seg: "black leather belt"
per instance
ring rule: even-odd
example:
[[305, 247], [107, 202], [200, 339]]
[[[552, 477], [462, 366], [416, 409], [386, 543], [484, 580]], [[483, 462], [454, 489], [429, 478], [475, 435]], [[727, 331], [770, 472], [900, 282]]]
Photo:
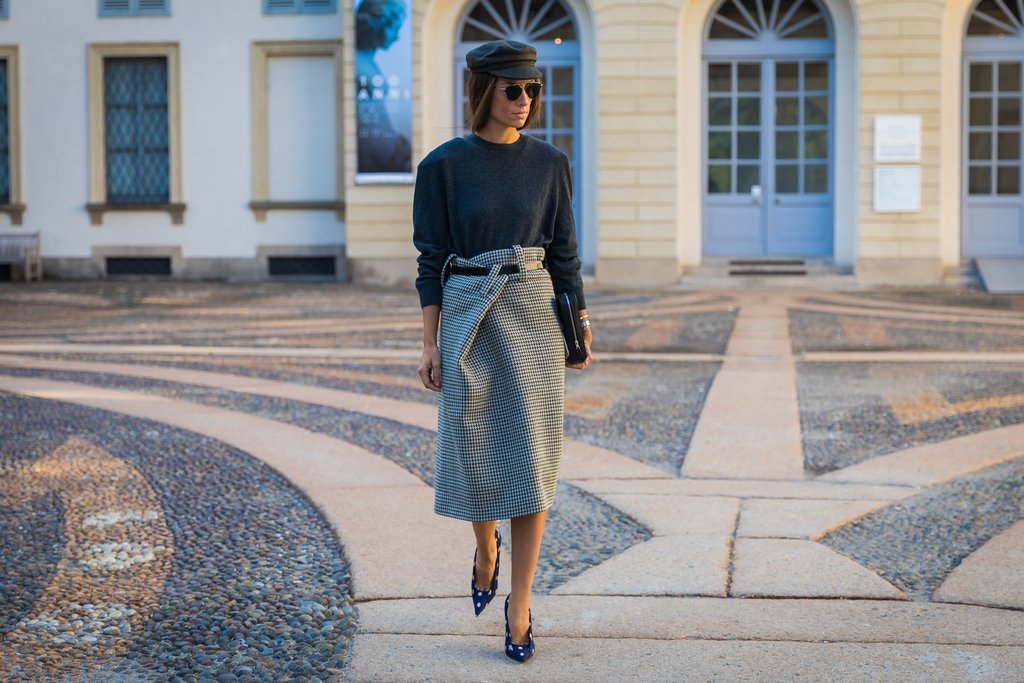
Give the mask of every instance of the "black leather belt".
[[[450, 274], [456, 275], [487, 276], [490, 272], [489, 268], [473, 266], [464, 266], [450, 265]], [[516, 264], [507, 264], [500, 267], [499, 274], [516, 274], [520, 272], [520, 267]], [[538, 261], [527, 264], [527, 271], [537, 270], [543, 268], [543, 262]]]

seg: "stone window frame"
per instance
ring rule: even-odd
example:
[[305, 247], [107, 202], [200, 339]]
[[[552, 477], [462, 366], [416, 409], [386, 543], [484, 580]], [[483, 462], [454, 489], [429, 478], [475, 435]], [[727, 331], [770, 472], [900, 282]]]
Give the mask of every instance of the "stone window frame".
[[[89, 201], [86, 206], [92, 225], [102, 225], [104, 212], [162, 212], [170, 214], [173, 225], [183, 225], [186, 206], [183, 197], [181, 140], [180, 53], [179, 43], [93, 43], [88, 46]], [[106, 181], [105, 100], [104, 59], [112, 57], [129, 58], [163, 57], [167, 59], [168, 77], [168, 101], [169, 201], [164, 203], [125, 205], [108, 203]]]
[[[345, 195], [343, 115], [344, 70], [343, 53], [343, 42], [339, 40], [317, 40], [313, 41], [258, 41], [252, 43], [251, 65], [252, 93], [252, 196], [249, 206], [257, 222], [265, 222], [267, 211], [275, 210], [334, 211], [338, 222], [345, 221]], [[336, 176], [335, 199], [324, 201], [303, 200], [299, 201], [275, 200], [270, 199], [269, 123], [269, 60], [275, 57], [332, 57], [334, 61], [335, 91], [335, 172]]]
[[14, 45], [0, 45], [0, 59], [5, 60], [7, 65], [8, 135], [9, 146], [8, 157], [10, 196], [8, 203], [0, 204], [0, 213], [9, 215], [12, 226], [21, 226], [26, 208], [23, 195], [21, 160], [20, 95], [19, 74], [20, 76], [19, 47]]

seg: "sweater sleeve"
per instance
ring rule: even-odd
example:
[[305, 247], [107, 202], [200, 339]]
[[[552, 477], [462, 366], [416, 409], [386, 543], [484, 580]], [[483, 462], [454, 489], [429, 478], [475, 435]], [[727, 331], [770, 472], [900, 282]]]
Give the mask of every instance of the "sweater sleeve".
[[450, 226], [447, 208], [447, 196], [442, 162], [421, 162], [418, 168], [414, 192], [413, 211], [413, 242], [420, 254], [417, 258], [418, 274], [416, 285], [422, 307], [442, 304], [441, 270], [450, 252]]
[[547, 249], [546, 255], [547, 267], [551, 276], [555, 293], [575, 291], [580, 309], [585, 307], [581, 271], [581, 261], [579, 257], [572, 203], [572, 181], [568, 158], [563, 155], [555, 189], [557, 199], [553, 238]]

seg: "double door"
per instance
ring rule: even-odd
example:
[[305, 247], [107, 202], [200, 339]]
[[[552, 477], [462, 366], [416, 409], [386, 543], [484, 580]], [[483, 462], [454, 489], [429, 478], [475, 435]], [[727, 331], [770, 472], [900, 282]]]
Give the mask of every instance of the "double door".
[[833, 252], [833, 77], [832, 59], [814, 58], [715, 60], [705, 61], [704, 147], [704, 253], [711, 256], [830, 256]]

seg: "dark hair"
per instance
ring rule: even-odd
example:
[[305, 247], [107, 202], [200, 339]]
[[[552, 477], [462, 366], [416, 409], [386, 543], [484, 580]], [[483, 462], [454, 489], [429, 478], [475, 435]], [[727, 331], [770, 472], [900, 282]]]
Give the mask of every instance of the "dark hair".
[[406, 16], [405, 4], [397, 0], [364, 0], [360, 5], [356, 13], [356, 50], [365, 51], [387, 48], [387, 33], [389, 29], [400, 27]]
[[[466, 123], [473, 132], [480, 130], [485, 126], [490, 116], [492, 91], [499, 77], [486, 73], [468, 72], [466, 83], [467, 100]], [[531, 100], [529, 113], [521, 129], [529, 128], [539, 116], [541, 109], [541, 93], [536, 98]]]

